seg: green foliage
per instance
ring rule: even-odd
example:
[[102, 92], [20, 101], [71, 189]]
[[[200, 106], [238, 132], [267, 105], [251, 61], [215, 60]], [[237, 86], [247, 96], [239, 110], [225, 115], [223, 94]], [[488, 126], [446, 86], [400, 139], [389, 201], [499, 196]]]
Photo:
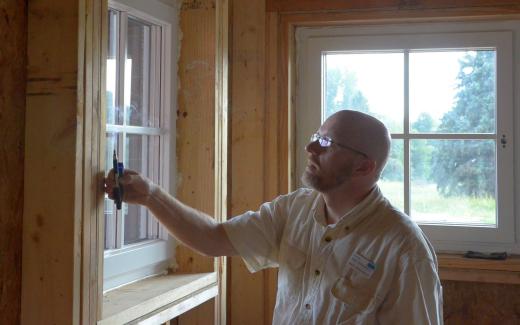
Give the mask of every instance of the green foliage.
[[[431, 178], [431, 159], [434, 148], [429, 140], [413, 140], [410, 145], [411, 157], [411, 178], [415, 181], [429, 181]], [[427, 113], [421, 113], [416, 121], [411, 126], [411, 131], [419, 133], [428, 133], [433, 131], [434, 127], [434, 119]]]
[[403, 182], [404, 176], [404, 153], [403, 140], [392, 140], [392, 145], [389, 157], [383, 172], [380, 178], [385, 181], [396, 181]]
[[[445, 197], [439, 194], [436, 189], [435, 184], [418, 184], [416, 183], [412, 185], [411, 217], [417, 220], [439, 221], [444, 220], [457, 223], [469, 223], [491, 225], [496, 225], [496, 200], [492, 197], [479, 197], [459, 196]], [[403, 182], [381, 181], [379, 185], [385, 196], [393, 205], [400, 209], [404, 210], [403, 193]]]
[[327, 117], [336, 112], [343, 109], [349, 109], [369, 113], [369, 108], [367, 99], [357, 87], [357, 83], [356, 76], [347, 70], [342, 70], [338, 68], [327, 69], [326, 78], [326, 84], [325, 113]]
[[[437, 184], [439, 192], [446, 196], [455, 196], [462, 195], [478, 197], [494, 196], [495, 190], [495, 144], [488, 140], [443, 140], [435, 142], [432, 164], [432, 178]], [[491, 51], [476, 51], [460, 60], [460, 70], [458, 76], [459, 85], [454, 108], [443, 116], [438, 131], [444, 133], [487, 133], [494, 132], [495, 124], [495, 53]]]

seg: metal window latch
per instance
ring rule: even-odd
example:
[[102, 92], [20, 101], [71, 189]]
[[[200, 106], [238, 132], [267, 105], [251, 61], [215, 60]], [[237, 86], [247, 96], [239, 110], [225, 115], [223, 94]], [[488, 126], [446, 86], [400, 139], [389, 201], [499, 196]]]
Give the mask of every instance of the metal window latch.
[[502, 145], [503, 148], [505, 148], [507, 143], [507, 139], [505, 135], [503, 134], [501, 139], [500, 141]]

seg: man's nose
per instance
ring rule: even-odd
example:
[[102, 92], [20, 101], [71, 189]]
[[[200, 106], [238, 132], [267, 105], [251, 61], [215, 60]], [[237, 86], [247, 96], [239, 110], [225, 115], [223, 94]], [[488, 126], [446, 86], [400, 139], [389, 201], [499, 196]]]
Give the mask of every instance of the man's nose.
[[321, 152], [323, 149], [318, 142], [319, 141], [312, 141], [314, 142], [310, 142], [305, 146], [305, 150], [309, 153], [317, 154]]

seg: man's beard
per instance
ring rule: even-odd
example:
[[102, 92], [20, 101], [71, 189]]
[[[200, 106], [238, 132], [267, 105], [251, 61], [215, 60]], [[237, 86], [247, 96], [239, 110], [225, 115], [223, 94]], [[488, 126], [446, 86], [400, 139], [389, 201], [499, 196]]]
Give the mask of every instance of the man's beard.
[[310, 188], [323, 193], [332, 190], [349, 181], [353, 172], [350, 167], [341, 174], [332, 176], [329, 182], [325, 177], [318, 175], [312, 173], [306, 170], [303, 173], [301, 178], [302, 184], [306, 187]]

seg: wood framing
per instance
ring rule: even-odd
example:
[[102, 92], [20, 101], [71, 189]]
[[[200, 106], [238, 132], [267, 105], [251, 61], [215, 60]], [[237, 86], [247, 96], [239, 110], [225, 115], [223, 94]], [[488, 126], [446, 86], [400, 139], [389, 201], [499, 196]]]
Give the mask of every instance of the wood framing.
[[383, 0], [377, 1], [355, 0], [351, 1], [337, 0], [320, 1], [306, 0], [267, 0], [266, 10], [269, 12], [298, 12], [311, 11], [315, 12], [320, 11], [331, 11], [374, 10], [387, 10], [391, 11], [402, 10], [448, 9], [461, 7], [468, 8], [474, 7], [479, 8], [492, 7], [490, 8], [503, 7], [511, 7], [518, 6], [518, 1], [512, 0], [479, 0], [459, 1], [445, 0], [441, 1], [437, 0]]
[[29, 2], [28, 27], [28, 68], [26, 114], [26, 128], [23, 243], [22, 305], [21, 322], [25, 324], [39, 323], [50, 324], [91, 324], [97, 321], [99, 310], [99, 241], [99, 221], [102, 215], [102, 183], [103, 173], [99, 173], [103, 152], [99, 147], [99, 139], [103, 131], [102, 105], [104, 61], [102, 55], [105, 44], [101, 29], [105, 27], [106, 5], [100, 0], [57, 1], [52, 0]]
[[0, 270], [0, 312], [4, 324], [20, 324], [21, 264], [23, 204], [24, 148], [25, 104], [26, 70], [27, 3], [13, 0], [1, 1], [0, 8], [2, 15], [0, 22], [0, 85], [0, 149], [0, 208], [2, 212], [0, 216]]
[[[229, 125], [228, 121], [229, 115], [228, 104], [229, 90], [228, 92], [229, 68], [228, 62], [229, 36], [229, 0], [217, 0], [216, 5], [216, 44], [215, 67], [215, 218], [220, 222], [226, 221], [228, 217], [228, 184], [229, 180], [228, 175], [228, 133]], [[228, 258], [224, 257], [215, 259], [215, 269], [218, 275], [218, 282], [219, 294], [217, 297], [215, 307], [215, 323], [222, 324], [227, 324], [227, 316], [228, 312], [227, 297], [228, 277], [227, 266]]]
[[[224, 93], [215, 88], [215, 84], [223, 72], [216, 60], [223, 63], [223, 53], [217, 53], [217, 22], [216, 1], [212, 0], [197, 1], [183, 0], [180, 12], [180, 27], [182, 38], [180, 50], [178, 79], [179, 83], [177, 119], [177, 157], [178, 177], [177, 197], [183, 202], [218, 218], [225, 217], [226, 206], [222, 204], [219, 190], [227, 187], [226, 183], [215, 183], [217, 175], [226, 172], [222, 168], [226, 146], [215, 146], [217, 140], [225, 135], [225, 120], [219, 120], [218, 114], [224, 113], [223, 99]], [[202, 256], [182, 245], [178, 245], [177, 253], [178, 272], [184, 273], [205, 272], [212, 272], [225, 265], [225, 260], [221, 258], [217, 268], [214, 259]], [[211, 324], [217, 321], [216, 311], [220, 310], [220, 301], [211, 300], [179, 316], [178, 323], [183, 325], [190, 324]], [[219, 277], [219, 285], [226, 285], [225, 278]]]

